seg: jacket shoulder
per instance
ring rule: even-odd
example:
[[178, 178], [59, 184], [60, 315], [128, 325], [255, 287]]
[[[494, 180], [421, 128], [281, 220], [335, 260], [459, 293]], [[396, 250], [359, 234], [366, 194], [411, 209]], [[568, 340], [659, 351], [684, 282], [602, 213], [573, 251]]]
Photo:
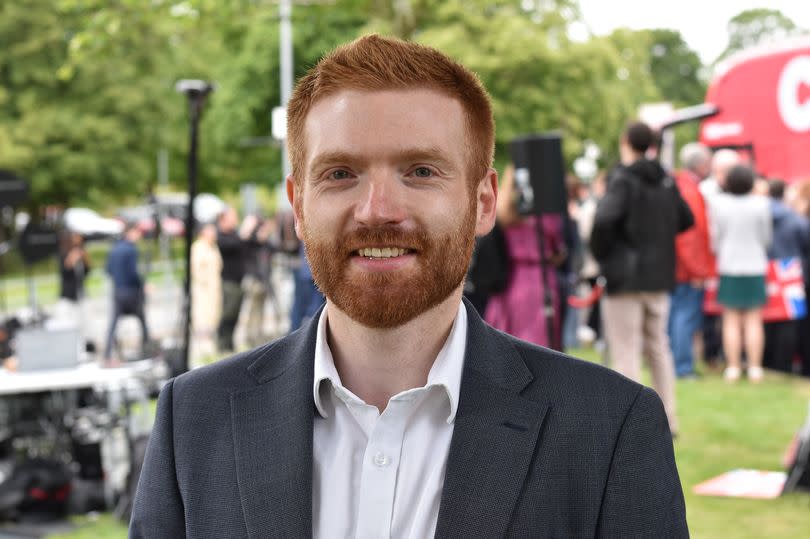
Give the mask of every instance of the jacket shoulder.
[[188, 396], [198, 395], [204, 398], [208, 395], [234, 392], [250, 388], [257, 384], [255, 377], [251, 374], [249, 368], [258, 361], [272, 361], [273, 352], [280, 341], [272, 341], [256, 348], [227, 357], [209, 365], [197, 368], [182, 374], [174, 379], [174, 394], [181, 393]]
[[514, 338], [510, 336], [506, 336], [521, 356], [534, 377], [533, 383], [526, 389], [540, 398], [549, 400], [557, 407], [586, 409], [590, 412], [601, 413], [609, 409], [621, 415], [632, 405], [644, 386], [604, 366]]

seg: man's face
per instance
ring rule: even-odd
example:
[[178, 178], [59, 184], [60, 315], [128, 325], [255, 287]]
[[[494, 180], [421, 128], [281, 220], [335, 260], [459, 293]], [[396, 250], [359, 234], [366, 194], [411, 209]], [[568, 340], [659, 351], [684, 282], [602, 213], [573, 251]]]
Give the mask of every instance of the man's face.
[[137, 243], [142, 238], [142, 234], [139, 228], [133, 227], [129, 229], [126, 234], [126, 238], [133, 243]]
[[236, 229], [238, 225], [238, 216], [236, 212], [233, 208], [229, 208], [222, 214], [219, 220], [219, 229], [224, 232], [230, 232]]
[[371, 92], [347, 90], [315, 102], [305, 121], [306, 155], [302, 178], [288, 182], [288, 192], [296, 214], [296, 230], [304, 242], [315, 282], [333, 304], [363, 326], [378, 328], [398, 327], [440, 303], [460, 288], [470, 259], [475, 234], [485, 234], [493, 227], [497, 179], [492, 169], [480, 178], [470, 179], [463, 109], [458, 101], [431, 90], [398, 90]]

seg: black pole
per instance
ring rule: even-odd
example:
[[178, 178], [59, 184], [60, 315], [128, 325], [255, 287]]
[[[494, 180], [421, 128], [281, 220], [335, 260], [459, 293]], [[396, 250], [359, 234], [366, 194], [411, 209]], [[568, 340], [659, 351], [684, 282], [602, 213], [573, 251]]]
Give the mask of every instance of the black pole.
[[192, 276], [191, 259], [191, 248], [195, 225], [193, 208], [197, 192], [197, 151], [198, 129], [204, 103], [208, 94], [214, 90], [214, 84], [200, 80], [182, 80], [177, 82], [175, 87], [177, 91], [186, 94], [189, 102], [190, 120], [190, 144], [188, 158], [188, 203], [185, 224], [185, 264], [183, 326], [182, 371], [187, 371], [189, 367], [190, 338], [192, 301], [191, 292], [191, 280]]
[[190, 142], [188, 158], [188, 203], [185, 224], [185, 269], [184, 292], [184, 311], [183, 360], [182, 367], [184, 372], [189, 369], [189, 359], [192, 299], [191, 290], [191, 248], [195, 226], [195, 219], [193, 210], [194, 202], [197, 192], [197, 154], [199, 123], [202, 109], [206, 93], [191, 90], [188, 94], [190, 115]]
[[539, 253], [540, 283], [543, 289], [543, 299], [542, 308], [546, 323], [546, 331], [549, 347], [555, 350], [561, 350], [560, 343], [557, 342], [557, 332], [554, 327], [554, 318], [555, 310], [553, 300], [552, 292], [549, 287], [546, 272], [545, 237], [542, 219], [543, 213], [535, 213], [535, 229]]

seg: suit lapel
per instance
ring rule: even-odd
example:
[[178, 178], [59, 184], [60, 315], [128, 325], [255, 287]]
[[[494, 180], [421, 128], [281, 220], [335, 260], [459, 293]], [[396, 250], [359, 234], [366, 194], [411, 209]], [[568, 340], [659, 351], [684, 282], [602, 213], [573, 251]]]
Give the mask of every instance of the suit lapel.
[[317, 315], [307, 328], [269, 346], [268, 350], [247, 369], [259, 383], [256, 387], [230, 395], [237, 476], [243, 512], [249, 537], [311, 537], [312, 503], [312, 442], [314, 407], [312, 392], [314, 347]]
[[467, 344], [459, 404], [449, 454], [435, 537], [499, 537], [505, 535], [532, 460], [548, 405], [526, 399], [519, 394], [532, 379], [532, 375], [510, 342], [499, 333], [485, 325], [467, 303], [469, 322]]

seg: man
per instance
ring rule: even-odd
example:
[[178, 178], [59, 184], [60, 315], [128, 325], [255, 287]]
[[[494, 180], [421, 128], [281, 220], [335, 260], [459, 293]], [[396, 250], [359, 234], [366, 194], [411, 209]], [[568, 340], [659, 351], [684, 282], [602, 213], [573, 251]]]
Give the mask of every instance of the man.
[[299, 248], [297, 267], [293, 268], [294, 286], [294, 294], [289, 316], [289, 331], [293, 332], [301, 327], [303, 323], [315, 316], [324, 302], [323, 295], [316, 285], [303, 244]]
[[218, 216], [217, 225], [217, 243], [223, 262], [221, 274], [222, 278], [222, 302], [220, 322], [217, 331], [217, 344], [220, 351], [234, 351], [234, 333], [238, 320], [243, 299], [242, 281], [245, 275], [245, 255], [246, 243], [255, 226], [255, 220], [246, 220], [240, 228], [238, 214], [234, 208], [228, 207]]
[[242, 286], [244, 292], [245, 316], [245, 339], [250, 347], [258, 346], [265, 341], [264, 322], [264, 316], [265, 306], [270, 288], [271, 266], [270, 236], [274, 230], [275, 224], [273, 220], [260, 220], [256, 215], [248, 215], [245, 219], [245, 228], [251, 231], [245, 250], [245, 275]]
[[668, 329], [668, 335], [674, 361], [676, 376], [680, 378], [697, 376], [694, 369], [693, 338], [703, 326], [704, 281], [713, 275], [715, 262], [711, 250], [706, 208], [698, 186], [710, 173], [711, 153], [708, 148], [697, 142], [685, 144], [680, 153], [680, 160], [683, 168], [676, 176], [676, 183], [678, 190], [690, 209], [695, 223], [693, 227], [677, 236], [676, 241], [676, 286], [670, 297], [671, 302]]
[[621, 164], [612, 173], [605, 196], [598, 205], [591, 236], [591, 248], [607, 281], [602, 313], [607, 346], [612, 368], [634, 380], [640, 380], [642, 355], [646, 356], [650, 367], [653, 385], [663, 401], [673, 436], [677, 433], [673, 361], [666, 333], [669, 310], [669, 291], [675, 286], [675, 236], [693, 225], [693, 216], [681, 197], [675, 184], [658, 162], [643, 157], [655, 138], [653, 132], [645, 123], [634, 122], [627, 127], [620, 140]]
[[741, 162], [740, 156], [736, 151], [729, 149], [720, 149], [713, 155], [711, 163], [711, 176], [708, 177], [699, 184], [699, 188], [704, 198], [707, 202], [716, 195], [724, 191], [725, 187], [726, 176], [730, 170]]
[[[769, 195], [771, 199], [771, 207], [773, 238], [768, 251], [768, 259], [773, 260], [783, 260], [793, 258], [803, 261], [810, 255], [810, 224], [807, 219], [795, 212], [784, 203], [785, 181], [773, 178], [769, 183]], [[793, 359], [798, 352], [799, 320], [786, 320], [765, 323], [765, 346], [763, 358], [765, 367], [788, 373], [793, 373]]]
[[105, 363], [110, 363], [112, 359], [112, 350], [118, 318], [123, 315], [133, 315], [137, 317], [140, 323], [142, 331], [142, 353], [149, 338], [149, 334], [144, 311], [144, 282], [138, 271], [138, 253], [136, 245], [142, 236], [140, 229], [134, 224], [128, 224], [125, 228], [122, 239], [116, 242], [108, 254], [106, 265], [106, 271], [110, 276], [114, 284], [113, 301], [113, 313], [108, 332], [104, 356]]
[[491, 167], [495, 128], [487, 94], [475, 76], [434, 49], [370, 35], [329, 53], [298, 84], [288, 107], [288, 131], [292, 170], [286, 186], [315, 279], [327, 298], [326, 306], [302, 329], [274, 343], [177, 378], [164, 388], [136, 499], [130, 537], [318, 537], [687, 536], [684, 505], [664, 413], [654, 393], [604, 369], [517, 340], [487, 327], [469, 304], [461, 301], [462, 283], [475, 239], [493, 228], [498, 177]]

